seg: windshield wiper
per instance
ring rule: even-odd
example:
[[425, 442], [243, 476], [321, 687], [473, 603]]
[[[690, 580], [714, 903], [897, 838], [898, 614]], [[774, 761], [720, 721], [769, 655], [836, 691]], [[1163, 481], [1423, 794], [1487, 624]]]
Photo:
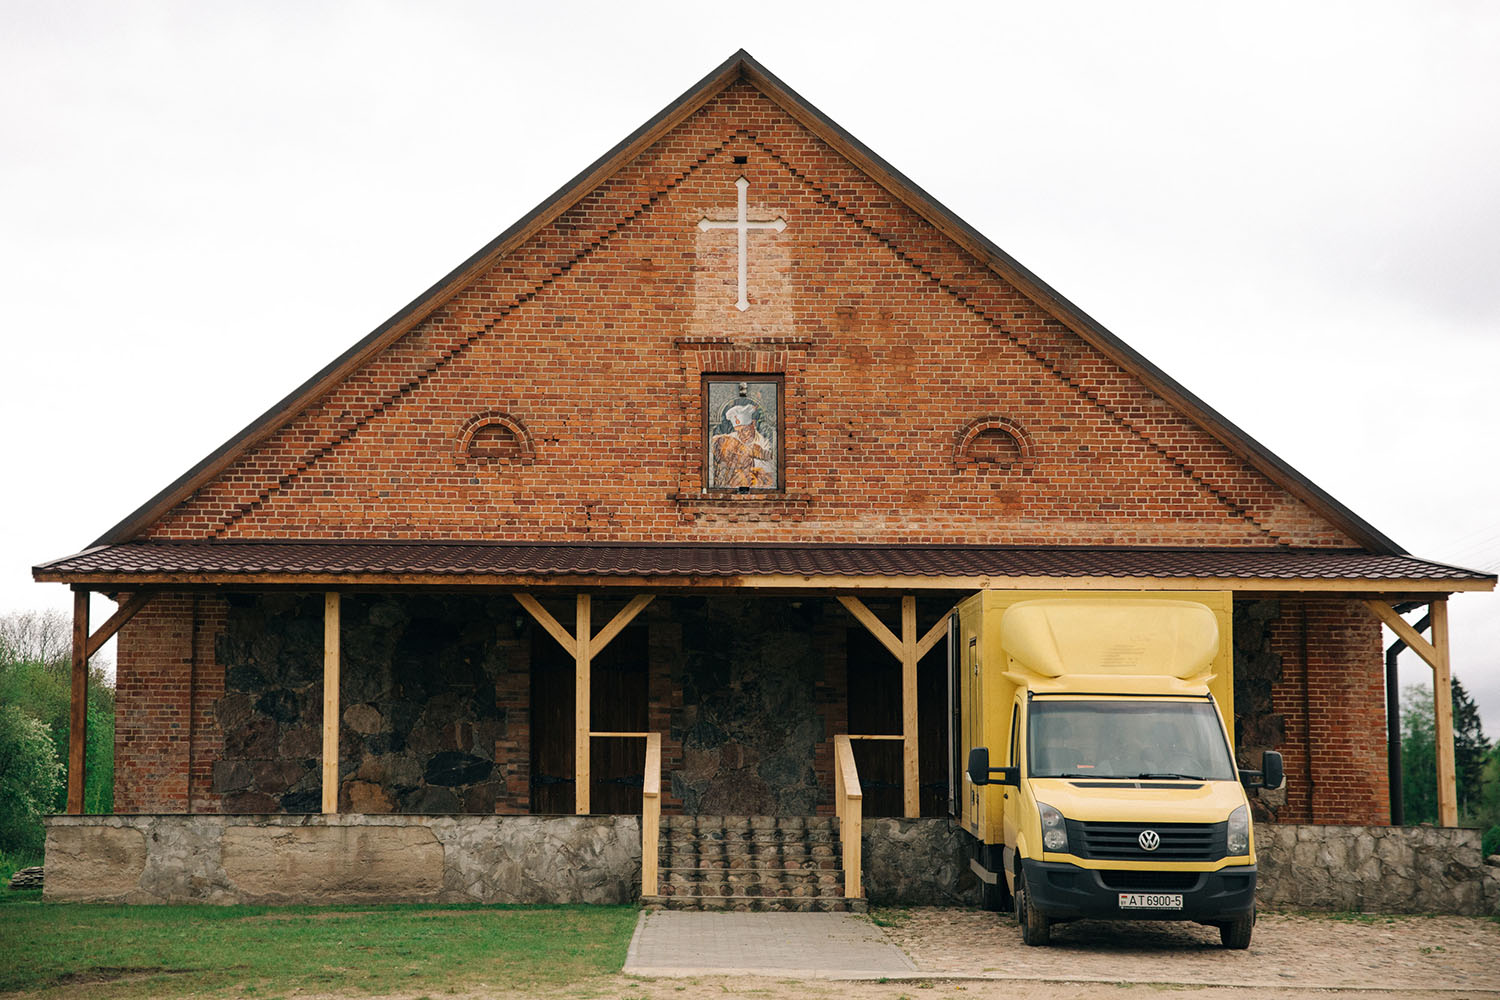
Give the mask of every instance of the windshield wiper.
[[1206, 780], [1203, 776], [1170, 772], [1147, 772], [1137, 774], [1135, 777], [1139, 779], [1174, 779], [1197, 780]]

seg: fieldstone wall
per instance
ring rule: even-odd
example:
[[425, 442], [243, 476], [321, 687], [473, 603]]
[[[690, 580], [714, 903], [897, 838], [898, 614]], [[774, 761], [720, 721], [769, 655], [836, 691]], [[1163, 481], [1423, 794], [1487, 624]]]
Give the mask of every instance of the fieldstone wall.
[[962, 828], [947, 818], [867, 818], [862, 823], [863, 877], [866, 896], [873, 905], [975, 906], [979, 901], [979, 882], [969, 866], [969, 851]]
[[[346, 595], [341, 603], [340, 756], [340, 808], [359, 813], [485, 813], [526, 811], [529, 801], [526, 695], [530, 662], [516, 627], [516, 606], [509, 596], [437, 595]], [[224, 693], [212, 708], [224, 737], [223, 758], [214, 764], [212, 786], [225, 813], [311, 813], [320, 809], [323, 622], [322, 595], [249, 594], [229, 596], [227, 620], [215, 652], [224, 669]]]
[[238, 904], [406, 902], [552, 903], [626, 904], [638, 897], [641, 864], [639, 819], [627, 816], [275, 816], [139, 815], [131, 816], [50, 817], [47, 821], [45, 899], [121, 903], [191, 903]]
[[669, 738], [681, 746], [681, 767], [667, 771], [672, 793], [686, 814], [799, 816], [816, 814], [831, 782], [819, 783], [818, 754], [832, 735], [827, 716], [844, 710], [842, 685], [831, 686], [826, 675], [843, 662], [842, 633], [852, 619], [832, 601], [747, 598], [738, 599], [673, 597], [669, 613], [680, 625], [680, 648], [670, 651], [673, 677], [681, 691], [671, 713]]
[[[1233, 637], [1235, 718], [1233, 722], [1237, 763], [1240, 768], [1257, 769], [1264, 750], [1281, 750], [1286, 742], [1286, 720], [1284, 714], [1276, 712], [1273, 697], [1274, 686], [1282, 680], [1282, 656], [1273, 646], [1273, 626], [1281, 616], [1281, 602], [1274, 600], [1238, 600], [1233, 601]], [[1276, 820], [1287, 799], [1286, 786], [1275, 790], [1259, 789], [1249, 792], [1251, 807], [1257, 820]]]
[[1481, 831], [1455, 828], [1261, 824], [1254, 829], [1259, 863], [1258, 899], [1265, 906], [1322, 910], [1397, 913], [1436, 913], [1487, 915], [1500, 913], [1500, 869], [1484, 864], [1481, 855]]

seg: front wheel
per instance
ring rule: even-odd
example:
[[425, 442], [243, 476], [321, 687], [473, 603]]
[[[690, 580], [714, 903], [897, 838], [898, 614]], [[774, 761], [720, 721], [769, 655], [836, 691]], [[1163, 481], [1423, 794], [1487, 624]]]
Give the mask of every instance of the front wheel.
[[1219, 925], [1222, 946], [1228, 949], [1241, 950], [1247, 949], [1251, 940], [1254, 922], [1254, 910], [1249, 914], [1231, 921]]
[[1029, 946], [1045, 946], [1050, 943], [1051, 920], [1034, 907], [1030, 898], [1030, 892], [1023, 873], [1017, 873], [1014, 897], [1014, 912], [1021, 931], [1023, 943]]

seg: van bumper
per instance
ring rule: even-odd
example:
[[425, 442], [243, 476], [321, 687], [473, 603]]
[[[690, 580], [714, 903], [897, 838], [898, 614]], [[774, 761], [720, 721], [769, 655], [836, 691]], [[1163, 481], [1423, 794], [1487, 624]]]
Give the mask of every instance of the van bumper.
[[[1131, 871], [1086, 869], [1073, 864], [1021, 860], [1033, 907], [1052, 919], [1095, 918], [1212, 921], [1232, 919], [1252, 912], [1257, 870], [1255, 865], [1228, 867], [1210, 872], [1182, 873], [1196, 877], [1190, 884], [1149, 887], [1164, 873], [1148, 872], [1137, 882], [1129, 879]], [[1182, 909], [1148, 909], [1120, 908], [1121, 892], [1182, 895]]]

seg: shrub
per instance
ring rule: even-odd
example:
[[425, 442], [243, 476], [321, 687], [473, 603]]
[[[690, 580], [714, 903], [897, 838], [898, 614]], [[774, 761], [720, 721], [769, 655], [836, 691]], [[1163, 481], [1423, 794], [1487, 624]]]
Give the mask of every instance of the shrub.
[[44, 841], [42, 817], [51, 807], [63, 777], [64, 768], [59, 760], [46, 725], [12, 705], [0, 706], [0, 851], [20, 853], [39, 853]]

